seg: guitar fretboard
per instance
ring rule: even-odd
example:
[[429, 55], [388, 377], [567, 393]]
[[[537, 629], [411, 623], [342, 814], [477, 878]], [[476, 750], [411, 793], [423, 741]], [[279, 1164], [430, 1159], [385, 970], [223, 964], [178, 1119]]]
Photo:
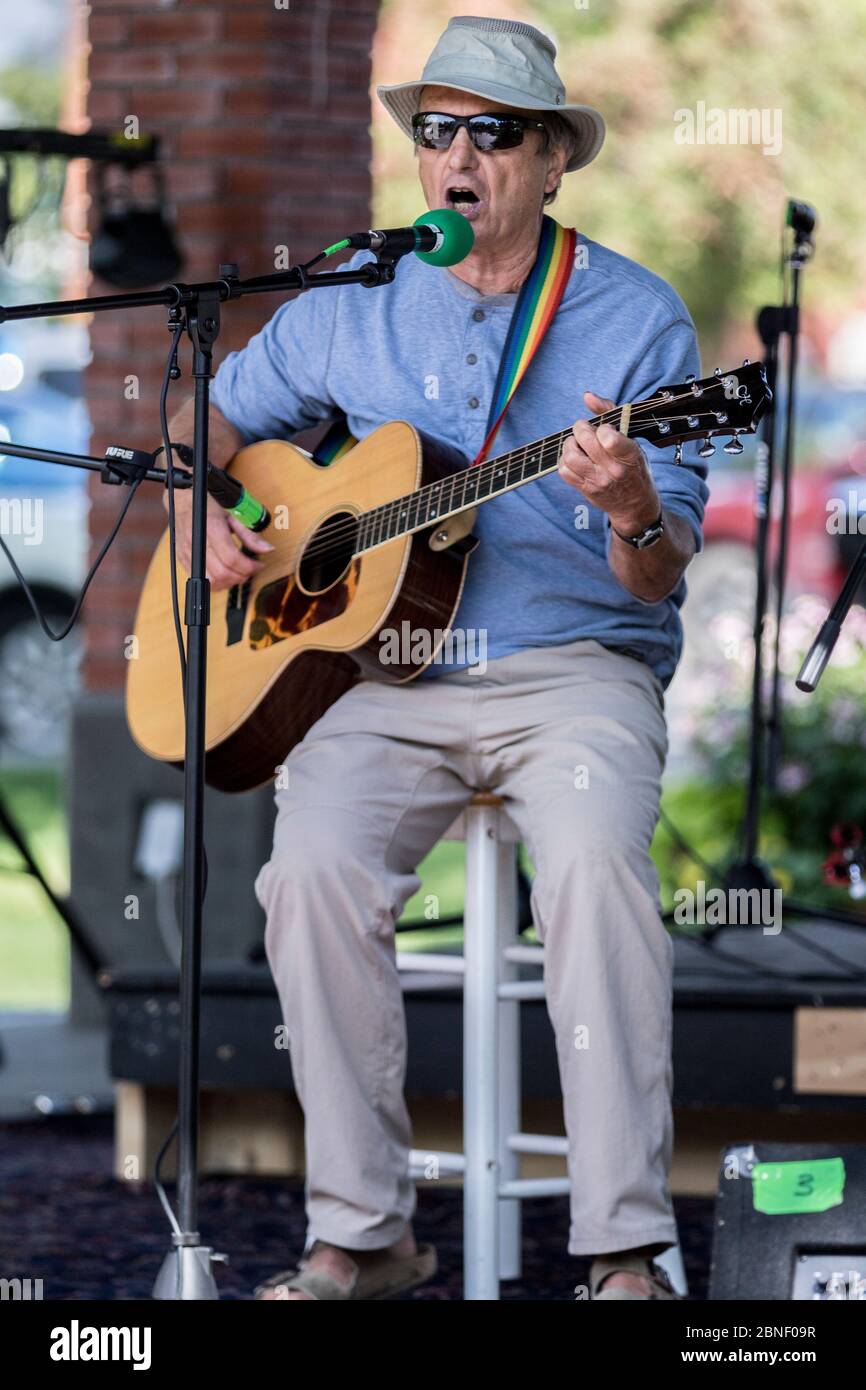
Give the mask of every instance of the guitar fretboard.
[[[570, 427], [478, 465], [472, 466], [427, 485], [408, 495], [363, 513], [359, 520], [356, 554], [396, 538], [416, 531], [555, 470], [563, 445], [572, 432]], [[588, 423], [597, 424], [601, 417], [595, 417]]]

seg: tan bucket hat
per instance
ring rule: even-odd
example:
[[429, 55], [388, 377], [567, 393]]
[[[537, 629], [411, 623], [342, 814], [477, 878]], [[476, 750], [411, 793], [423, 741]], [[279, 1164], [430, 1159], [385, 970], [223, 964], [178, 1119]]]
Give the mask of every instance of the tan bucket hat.
[[565, 87], [555, 68], [556, 48], [552, 41], [539, 30], [523, 22], [473, 16], [453, 17], [429, 56], [419, 81], [377, 86], [377, 95], [405, 134], [412, 138], [411, 118], [417, 111], [421, 92], [425, 85], [447, 86], [524, 110], [557, 112], [571, 126], [577, 143], [565, 172], [577, 170], [593, 160], [602, 146], [606, 128], [601, 114], [590, 106], [565, 102]]

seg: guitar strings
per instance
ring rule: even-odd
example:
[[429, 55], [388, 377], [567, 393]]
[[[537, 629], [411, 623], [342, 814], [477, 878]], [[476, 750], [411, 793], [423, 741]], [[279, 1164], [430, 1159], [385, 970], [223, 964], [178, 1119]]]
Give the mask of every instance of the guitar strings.
[[[480, 495], [483, 483], [492, 482], [499, 471], [509, 477], [516, 464], [523, 472], [532, 450], [538, 450], [541, 462], [555, 449], [555, 461], [537, 471], [533, 479], [552, 471], [558, 459], [561, 446], [572, 432], [568, 429], [529, 443], [472, 469], [468, 468], [426, 485], [411, 494], [380, 505], [332, 528], [304, 550], [304, 558], [321, 557], [344, 548], [348, 540], [361, 534], [366, 522], [379, 513], [373, 534], [380, 528], [384, 531], [401, 509], [405, 516], [416, 497], [420, 513], [424, 497], [432, 502], [438, 489], [439, 516], [429, 516], [407, 528], [407, 532], [424, 529], [444, 517], [455, 514], [500, 493], [490, 492]], [[478, 478], [474, 497], [463, 497], [459, 505], [454, 505], [456, 488], [459, 483], [465, 492], [465, 481], [473, 476]], [[632, 420], [638, 415], [652, 414], [657, 401], [648, 401], [632, 409]], [[621, 408], [587, 421], [595, 426], [621, 416]], [[383, 535], [381, 539], [364, 545], [351, 558], [397, 537]], [[663, 400], [667, 406], [680, 399], [699, 400], [691, 392]], [[686, 419], [693, 415], [709, 414], [716, 421], [716, 411], [697, 411], [682, 416], [668, 417], [675, 420]], [[508, 487], [519, 486], [520, 479]]]
[[[321, 540], [312, 542], [304, 551], [303, 559], [322, 558], [332, 552], [338, 553], [353, 536], [360, 536], [366, 520], [380, 513], [382, 530], [394, 519], [397, 509], [408, 510], [413, 498], [417, 498], [419, 511], [425, 496], [431, 501], [439, 488], [443, 515], [452, 515], [488, 498], [478, 496], [484, 481], [492, 482], [496, 472], [505, 471], [508, 476], [516, 464], [523, 470], [533, 450], [538, 451], [541, 459], [555, 447], [557, 460], [534, 475], [538, 478], [555, 467], [563, 444], [572, 432], [569, 426], [564, 430], [531, 442], [474, 467], [469, 467], [428, 484], [408, 495], [377, 506], [327, 531]], [[634, 405], [631, 414], [631, 421], [654, 414], [659, 405], [669, 406], [683, 400], [694, 401], [696, 408], [708, 392], [724, 387], [724, 379], [711, 380], [697, 396], [691, 389], [676, 396], [659, 395]], [[465, 481], [472, 476], [478, 479], [475, 499], [466, 499], [452, 510], [442, 493], [449, 486], [453, 503], [457, 483], [465, 487]], [[595, 427], [621, 419], [623, 407], [620, 406], [586, 421]], [[675, 420], [687, 419], [694, 415], [709, 414], [715, 421], [717, 412], [696, 409], [685, 415], [667, 418]], [[349, 558], [397, 537], [385, 537], [371, 546], [363, 546]], [[410, 530], [424, 529], [442, 516], [428, 518]]]
[[[318, 541], [313, 541], [304, 551], [304, 558], [321, 557], [341, 549], [354, 536], [360, 536], [369, 519], [378, 515], [372, 534], [379, 530], [384, 532], [399, 513], [406, 517], [417, 498], [419, 515], [425, 500], [432, 501], [438, 488], [439, 514], [419, 519], [399, 535], [418, 531], [520, 485], [544, 476], [556, 468], [561, 446], [571, 432], [569, 428], [559, 435], [524, 446], [488, 462], [486, 473], [482, 464], [475, 474], [468, 468], [423, 487], [415, 492], [376, 507], [327, 530]], [[483, 483], [494, 481], [497, 472], [509, 477], [518, 470], [523, 474], [530, 454], [541, 444], [538, 456], [543, 465], [529, 478], [516, 478], [501, 490], [483, 491]], [[397, 537], [383, 534], [380, 539], [370, 542], [371, 536], [352, 556], [365, 553]], [[479, 477], [474, 496], [466, 496], [466, 480], [473, 476]], [[458, 484], [464, 493], [458, 505], [456, 495]], [[669, 418], [676, 420], [689, 418], [683, 415]], [[711, 415], [715, 421], [715, 412], [697, 412]], [[552, 453], [554, 462], [545, 463]]]
[[[473, 497], [465, 497], [465, 480], [472, 476], [469, 468], [427, 485], [406, 497], [395, 499], [328, 530], [318, 542], [313, 542], [305, 552], [305, 556], [320, 556], [334, 549], [344, 548], [353, 533], [361, 534], [370, 518], [379, 515], [367, 541], [357, 553], [362, 553], [394, 538], [386, 535], [369, 545], [369, 541], [380, 529], [384, 532], [401, 511], [404, 517], [408, 514], [413, 498], [417, 498], [419, 513], [426, 494], [427, 501], [435, 500], [438, 489], [439, 517], [453, 515], [473, 504], [501, 494], [488, 491], [480, 495], [484, 482], [492, 482], [496, 474], [504, 472], [509, 477], [515, 464], [524, 472], [530, 453], [541, 445], [539, 456], [543, 464], [553, 444], [558, 460], [559, 448], [571, 432], [569, 428], [560, 433], [530, 443], [478, 466], [479, 477]], [[632, 417], [652, 413], [659, 400], [668, 405], [677, 400], [700, 400], [690, 391], [675, 397], [657, 397], [640, 403], [633, 408]], [[593, 426], [621, 417], [622, 407], [618, 407], [589, 421]], [[409, 531], [423, 529], [436, 520], [434, 515], [409, 527]], [[539, 477], [552, 470], [556, 463], [538, 469], [534, 477]], [[459, 483], [464, 495], [457, 506], [455, 495]], [[725, 383], [721, 381], [709, 383], [708, 390]], [[524, 481], [522, 477], [509, 487], [518, 486]]]

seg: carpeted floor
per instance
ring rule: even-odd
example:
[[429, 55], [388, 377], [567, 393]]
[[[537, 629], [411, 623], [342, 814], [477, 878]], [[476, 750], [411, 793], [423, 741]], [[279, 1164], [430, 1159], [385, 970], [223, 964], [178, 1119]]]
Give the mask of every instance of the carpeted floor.
[[[110, 1118], [61, 1117], [0, 1125], [0, 1277], [42, 1279], [45, 1300], [149, 1299], [155, 1277], [170, 1243], [167, 1222], [153, 1187], [124, 1185], [112, 1179], [112, 1124]], [[267, 1274], [292, 1265], [302, 1248], [304, 1236], [303, 1190], [300, 1183], [234, 1177], [203, 1179], [200, 1190], [200, 1229], [204, 1243], [229, 1252], [230, 1264], [216, 1273], [223, 1298], [250, 1299], [254, 1285]], [[502, 1285], [503, 1300], [571, 1300], [575, 1285], [587, 1280], [588, 1262], [566, 1255], [567, 1209], [566, 1199], [537, 1199], [524, 1202], [523, 1277]], [[461, 1238], [462, 1206], [459, 1189], [420, 1187], [415, 1225], [416, 1236], [437, 1246], [440, 1268], [435, 1280], [406, 1297], [422, 1300], [460, 1300], [462, 1296]], [[714, 1203], [707, 1199], [680, 1199], [675, 1204], [692, 1299], [706, 1298]]]

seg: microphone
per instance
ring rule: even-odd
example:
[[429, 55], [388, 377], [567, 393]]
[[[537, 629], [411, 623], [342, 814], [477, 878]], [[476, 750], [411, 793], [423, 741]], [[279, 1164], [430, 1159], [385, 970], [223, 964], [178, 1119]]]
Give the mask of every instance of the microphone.
[[801, 243], [812, 244], [812, 233], [818, 221], [817, 211], [810, 205], [799, 200], [789, 199], [786, 214], [786, 224], [794, 230], [796, 242]]
[[343, 244], [356, 249], [367, 249], [397, 257], [413, 252], [421, 260], [429, 264], [447, 266], [457, 263], [468, 255], [474, 243], [474, 232], [469, 221], [453, 209], [443, 208], [422, 214], [411, 227], [361, 232], [348, 236]]
[[257, 499], [236, 479], [227, 472], [208, 462], [206, 484], [208, 494], [216, 499], [219, 505], [249, 529], [257, 533], [265, 528], [271, 523], [271, 516], [267, 508]]
[[[250, 530], [258, 532], [266, 528], [272, 519], [268, 509], [244, 487], [242, 483], [226, 471], [208, 462], [206, 477], [206, 490], [222, 507]], [[111, 444], [105, 451], [106, 462], [103, 474], [105, 482], [130, 481], [137, 473], [142, 474], [154, 465], [157, 457], [165, 450], [160, 446], [153, 452]], [[172, 443], [172, 449], [187, 469], [192, 469], [193, 449], [184, 443]], [[117, 466], [126, 469], [124, 474]], [[112, 463], [115, 468], [112, 476]]]

